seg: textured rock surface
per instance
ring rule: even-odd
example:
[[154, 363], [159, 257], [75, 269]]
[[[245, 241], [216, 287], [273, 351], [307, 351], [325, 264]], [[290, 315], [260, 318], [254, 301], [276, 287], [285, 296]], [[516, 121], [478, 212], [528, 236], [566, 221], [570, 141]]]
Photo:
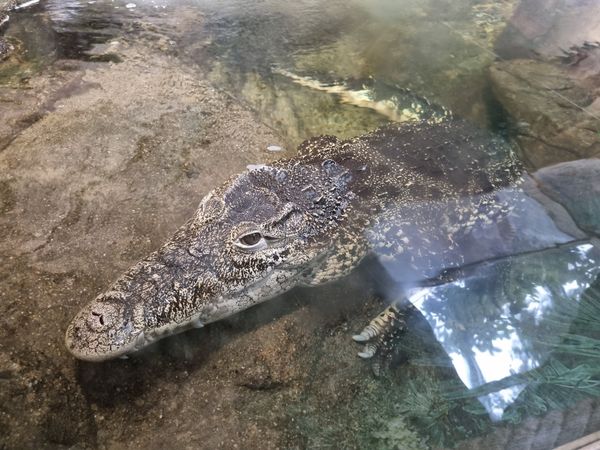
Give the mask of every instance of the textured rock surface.
[[515, 60], [495, 62], [490, 69], [492, 87], [496, 97], [511, 117], [519, 126], [518, 140], [525, 156], [531, 166], [537, 168], [568, 160], [600, 156], [600, 100], [600, 80], [597, 69], [600, 58], [600, 51], [594, 49], [588, 58], [571, 68], [558, 62], [547, 62], [532, 60]]
[[581, 229], [592, 235], [600, 236], [600, 230], [598, 216], [600, 209], [600, 186], [590, 181], [600, 173], [600, 159], [594, 160], [578, 161], [568, 164], [558, 164], [537, 173], [536, 178], [542, 191], [553, 198], [567, 209], [571, 217], [575, 218], [578, 225]]
[[600, 155], [600, 49], [586, 49], [582, 47], [586, 42], [593, 43], [600, 41], [600, 5], [597, 1], [543, 0], [521, 0], [495, 44], [495, 51], [503, 60], [492, 64], [490, 71], [494, 94], [520, 129], [518, 140], [531, 166], [536, 168], [563, 161]]
[[12, 51], [13, 50], [13, 46], [5, 40], [4, 39], [0, 37], [0, 61], [8, 57]]
[[586, 41], [592, 42], [600, 40], [600, 23], [597, 19], [600, 15], [600, 3], [594, 0], [521, 0], [515, 9], [507, 25], [495, 43], [495, 50], [501, 57], [506, 59], [542, 56], [547, 57], [554, 57], [562, 55], [562, 51], [581, 44]]

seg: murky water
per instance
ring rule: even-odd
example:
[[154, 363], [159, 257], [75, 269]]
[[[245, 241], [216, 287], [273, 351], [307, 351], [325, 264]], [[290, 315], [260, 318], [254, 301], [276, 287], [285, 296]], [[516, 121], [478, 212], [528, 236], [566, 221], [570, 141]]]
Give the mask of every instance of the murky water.
[[[524, 163], [533, 170], [552, 163], [599, 155], [592, 141], [598, 138], [596, 60], [597, 25], [582, 25], [575, 42], [567, 41], [560, 15], [550, 13], [528, 28], [518, 1], [305, 0], [296, 2], [239, 0], [213, 1], [43, 1], [39, 4], [12, 13], [4, 35], [16, 46], [15, 56], [0, 65], [0, 85], [13, 86], [45, 73], [57, 60], [81, 60], [101, 70], [121, 64], [128, 53], [122, 50], [142, 44], [184, 67], [253, 111], [259, 121], [282, 137], [270, 150], [291, 150], [306, 138], [327, 133], [344, 138], [364, 133], [390, 122], [426, 120], [437, 123], [453, 113], [519, 142]], [[485, 241], [491, 262], [472, 266], [459, 277], [429, 288], [413, 288], [407, 296], [416, 309], [408, 321], [412, 332], [394, 347], [390, 369], [368, 382], [366, 395], [328, 405], [335, 420], [321, 427], [323, 412], [315, 410], [320, 392], [309, 382], [287, 413], [289, 427], [279, 431], [285, 436], [296, 433], [307, 448], [335, 448], [340, 432], [357, 435], [347, 443], [388, 447], [453, 446], [470, 438], [599, 396], [600, 367], [598, 254], [597, 241], [600, 208], [594, 195], [578, 196], [577, 189], [593, 193], [600, 189], [593, 175], [576, 183], [575, 194], [558, 181], [553, 187], [567, 199], [566, 212], [543, 211], [533, 194], [500, 193], [519, 205], [527, 222], [507, 220], [505, 229], [482, 228], [476, 238]], [[565, 78], [547, 77], [548, 67], [521, 73], [527, 62], [496, 73], [489, 67], [504, 57], [529, 55], [534, 49]], [[414, 218], [425, 212], [449, 218], [460, 205], [415, 205]], [[552, 153], [538, 146], [536, 139], [560, 122], [567, 131], [552, 137]], [[305, 372], [322, 384], [328, 356], [320, 356]], [[514, 98], [531, 96], [548, 116], [538, 121], [539, 111], [526, 111]], [[415, 229], [411, 238], [443, 241], [445, 229], [442, 225], [430, 234]], [[584, 234], [563, 233], [566, 216], [573, 218]], [[555, 49], [590, 43], [588, 50], [576, 48], [559, 60]], [[573, 115], [552, 116], [551, 98]], [[581, 2], [564, 15], [572, 27], [574, 14], [588, 3]], [[360, 426], [353, 412], [343, 419], [346, 407], [367, 415]], [[516, 78], [514, 91], [501, 84], [501, 75]], [[537, 234], [514, 238], [525, 226], [532, 226]], [[381, 263], [393, 282], [399, 268]], [[344, 363], [329, 369], [354, 377]], [[149, 155], [138, 142], [138, 162]], [[574, 149], [569, 139], [588, 145], [582, 150]], [[563, 246], [543, 253], [540, 242], [549, 247]], [[194, 178], [194, 168], [186, 167], [185, 175]], [[194, 129], [196, 116], [183, 126]], [[510, 239], [510, 251], [498, 249]], [[78, 221], [65, 221], [66, 230]], [[406, 219], [394, 217], [394, 225]], [[536, 128], [543, 121], [549, 128]], [[152, 57], [143, 62], [152, 67]]]

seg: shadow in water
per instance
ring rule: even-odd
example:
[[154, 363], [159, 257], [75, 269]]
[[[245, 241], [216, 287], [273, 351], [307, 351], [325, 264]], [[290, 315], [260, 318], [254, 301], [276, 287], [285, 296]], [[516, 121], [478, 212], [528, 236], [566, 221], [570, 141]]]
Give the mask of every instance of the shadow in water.
[[[77, 381], [89, 401], [107, 407], [131, 403], [169, 380], [177, 380], [200, 373], [213, 377], [231, 378], [232, 383], [252, 389], [270, 389], [280, 387], [279, 381], [256, 382], [246, 380], [235, 366], [222, 366], [213, 356], [221, 357], [225, 346], [236, 361], [248, 359], [248, 364], [244, 371], [253, 370], [253, 353], [261, 351], [262, 342], [253, 333], [306, 307], [308, 311], [307, 316], [296, 318], [290, 329], [283, 328], [299, 344], [306, 341], [318, 346], [321, 339], [317, 336], [325, 336], [348, 321], [348, 317], [364, 315], [361, 321], [366, 321], [371, 310], [366, 315], [361, 309], [366, 299], [374, 297], [372, 285], [366, 265], [347, 279], [316, 288], [296, 288], [285, 294], [226, 319], [208, 325], [201, 329], [193, 329], [161, 340], [123, 360], [119, 359], [98, 363], [77, 361]], [[270, 342], [277, 339], [269, 329], [267, 333]], [[288, 350], [285, 346], [277, 351], [287, 354]], [[347, 331], [347, 340], [351, 343], [351, 331]], [[223, 368], [224, 372], [219, 376], [218, 369]], [[315, 359], [319, 351], [315, 348]], [[282, 354], [274, 357], [286, 357]]]

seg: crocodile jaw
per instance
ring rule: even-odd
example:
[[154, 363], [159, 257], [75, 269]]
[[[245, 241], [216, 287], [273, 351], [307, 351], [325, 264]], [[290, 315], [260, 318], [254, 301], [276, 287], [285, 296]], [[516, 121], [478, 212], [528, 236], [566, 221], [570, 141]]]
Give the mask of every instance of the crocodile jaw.
[[[161, 339], [220, 320], [262, 302], [270, 299], [288, 290], [297, 283], [296, 271], [276, 270], [274, 276], [261, 279], [233, 297], [224, 298], [220, 296], [208, 302], [186, 319], [154, 327], [143, 325], [143, 302], [134, 307], [133, 320], [123, 320], [121, 325], [111, 327], [108, 323], [100, 324], [96, 322], [89, 323], [102, 312], [104, 296], [99, 296], [96, 301], [83, 308], [72, 321], [65, 334], [66, 348], [78, 359], [94, 362], [99, 362], [116, 358], [124, 358]], [[119, 311], [112, 315], [120, 319], [125, 315]], [[105, 320], [110, 320], [110, 315], [104, 311]], [[101, 325], [105, 325], [109, 329], [97, 330]]]
[[107, 292], [100, 295], [76, 315], [66, 333], [66, 346], [76, 358], [91, 361], [100, 361], [122, 356], [135, 351], [163, 337], [224, 318], [281, 294], [292, 287], [330, 245], [332, 233], [345, 219], [347, 205], [356, 197], [349, 188], [354, 175], [346, 168], [331, 159], [303, 164], [287, 164], [285, 168], [265, 166], [253, 167], [208, 194], [193, 217], [177, 231], [165, 245], [132, 267], [112, 284]]

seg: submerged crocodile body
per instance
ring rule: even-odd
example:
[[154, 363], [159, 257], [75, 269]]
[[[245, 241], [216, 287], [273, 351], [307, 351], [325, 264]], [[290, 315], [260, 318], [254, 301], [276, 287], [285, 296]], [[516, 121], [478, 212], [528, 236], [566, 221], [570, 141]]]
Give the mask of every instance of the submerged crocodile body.
[[393, 122], [424, 121], [431, 123], [439, 123], [451, 117], [451, 112], [440, 106], [432, 103], [425, 98], [414, 93], [409, 89], [388, 83], [375, 78], [352, 79], [324, 82], [312, 77], [299, 75], [279, 67], [272, 67], [272, 73], [279, 75], [298, 85], [312, 90], [326, 93], [335, 96], [340, 103], [348, 104], [356, 107], [369, 109], [388, 119]]
[[[524, 181], [516, 157], [504, 142], [460, 119], [449, 119], [439, 124], [419, 123], [392, 125], [344, 142], [330, 136], [310, 139], [301, 145], [297, 157], [267, 165], [255, 165], [205, 196], [196, 213], [165, 245], [134, 266], [76, 315], [66, 331], [66, 345], [77, 358], [96, 361], [127, 355], [164, 336], [216, 321], [283, 293], [297, 285], [317, 285], [348, 275], [366, 255], [375, 254], [397, 281], [407, 286], [438, 277], [449, 269], [521, 251], [532, 251], [586, 236], [572, 221], [562, 220], [557, 227], [535, 198], [544, 197], [530, 178]], [[520, 229], [533, 218], [535, 228], [530, 234]]]

